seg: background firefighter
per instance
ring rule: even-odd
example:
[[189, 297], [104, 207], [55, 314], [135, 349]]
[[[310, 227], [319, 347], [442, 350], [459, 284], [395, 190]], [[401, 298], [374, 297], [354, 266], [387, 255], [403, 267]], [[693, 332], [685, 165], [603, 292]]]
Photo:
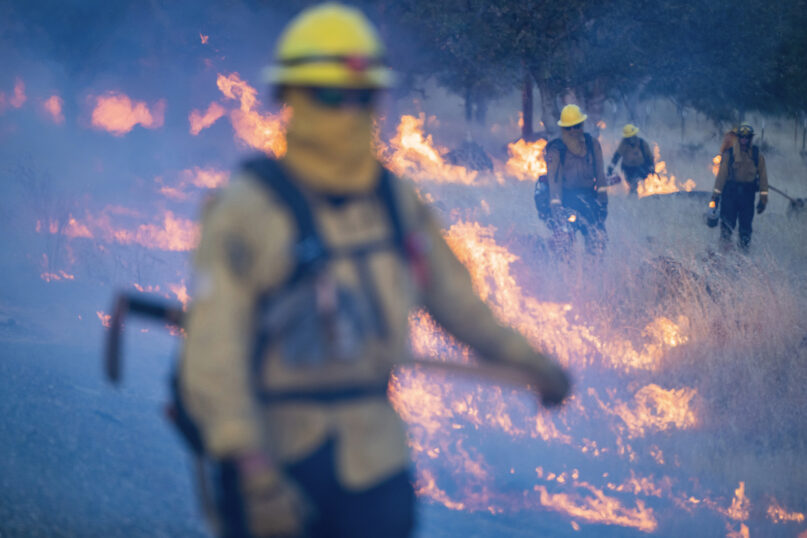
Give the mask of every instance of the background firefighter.
[[583, 125], [587, 117], [576, 104], [563, 107], [558, 125], [562, 127], [561, 138], [553, 140], [547, 144], [546, 156], [551, 212], [548, 224], [553, 234], [552, 243], [557, 253], [562, 256], [568, 255], [573, 244], [576, 232], [580, 231], [584, 237], [587, 253], [602, 254], [607, 239], [605, 225], [608, 201], [603, 164], [602, 150], [598, 141], [583, 131]]
[[744, 251], [748, 250], [752, 234], [755, 194], [759, 190], [759, 200], [755, 210], [759, 214], [765, 211], [768, 199], [768, 180], [765, 159], [758, 147], [752, 144], [754, 133], [753, 127], [746, 122], [737, 127], [737, 138], [733, 145], [722, 153], [721, 161], [713, 192], [712, 201], [720, 204], [720, 235], [721, 245], [725, 248], [729, 247], [734, 228], [738, 223], [739, 247]]
[[[546, 404], [561, 403], [570, 388], [565, 374], [554, 360], [534, 350], [520, 334], [498, 324], [488, 307], [473, 292], [469, 275], [448, 247], [430, 210], [420, 202], [413, 188], [383, 171], [372, 151], [373, 105], [380, 90], [391, 85], [391, 75], [382, 62], [384, 51], [373, 27], [358, 10], [332, 3], [303, 11], [282, 34], [268, 77], [279, 97], [293, 109], [287, 132], [288, 151], [282, 161], [245, 168], [206, 210], [196, 259], [197, 287], [187, 326], [187, 344], [180, 374], [180, 390], [192, 417], [199, 423], [208, 454], [218, 461], [218, 498], [223, 536], [409, 536], [414, 524], [414, 498], [404, 426], [385, 396], [392, 365], [407, 358], [408, 313], [421, 305], [449, 332], [475, 349], [482, 359], [520, 365], [532, 377]], [[319, 249], [299, 239], [302, 234], [288, 205], [262, 185], [264, 170], [285, 176], [295, 192], [300, 192], [323, 241]], [[319, 262], [302, 275], [294, 268], [313, 255]], [[255, 347], [256, 333], [266, 337]]]
[[632, 124], [626, 124], [623, 129], [623, 137], [613, 156], [607, 171], [608, 176], [612, 176], [614, 168], [621, 159], [621, 168], [629, 188], [629, 192], [633, 194], [637, 192], [638, 183], [655, 171], [655, 165], [653, 153], [647, 142], [642, 138], [638, 136], [639, 128]]

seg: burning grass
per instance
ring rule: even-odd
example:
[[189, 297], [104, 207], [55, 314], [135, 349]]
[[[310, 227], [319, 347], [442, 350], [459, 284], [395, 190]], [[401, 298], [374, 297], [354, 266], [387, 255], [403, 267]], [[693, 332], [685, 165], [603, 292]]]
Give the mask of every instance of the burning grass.
[[[701, 204], [684, 197], [612, 198], [608, 223], [611, 241], [602, 261], [580, 255], [569, 264], [559, 264], [548, 255], [545, 230], [534, 215], [531, 177], [544, 169], [542, 144], [513, 144], [495, 160], [494, 172], [479, 173], [446, 162], [447, 149], [425, 132], [428, 116], [404, 115], [379, 153], [389, 166], [415, 180], [422, 196], [443, 215], [447, 241], [472, 273], [475, 289], [491, 306], [501, 321], [522, 331], [536, 345], [554, 352], [574, 373], [577, 388], [573, 400], [558, 414], [545, 414], [522, 392], [416, 370], [393, 379], [392, 401], [410, 426], [410, 440], [418, 466], [418, 494], [453, 510], [508, 514], [551, 510], [576, 525], [611, 525], [670, 535], [674, 518], [718, 518], [720, 527], [741, 535], [758, 516], [772, 524], [797, 524], [804, 509], [805, 472], [800, 459], [807, 445], [803, 423], [805, 371], [805, 286], [800, 277], [807, 252], [797, 228], [774, 210], [759, 218], [751, 257], [711, 252], [717, 237], [700, 224]], [[61, 241], [68, 264], [45, 263], [37, 272], [55, 288], [91, 280], [104, 282], [126, 280], [187, 302], [189, 297], [176, 260], [195, 245], [196, 225], [169, 205], [227, 181], [226, 172], [187, 164], [177, 180], [153, 189], [164, 205], [149, 210], [112, 206], [93, 212], [78, 209], [40, 216], [38, 236]], [[282, 155], [284, 115], [262, 112], [255, 89], [233, 74], [217, 78], [222, 99], [190, 119], [193, 135], [214, 136], [203, 129], [226, 115], [240, 144]], [[418, 353], [458, 361], [473, 360], [463, 348], [441, 334], [426, 314], [412, 315], [414, 346]], [[686, 190], [660, 163], [658, 192]], [[114, 262], [88, 269], [79, 262], [114, 258]], [[141, 268], [160, 263], [166, 268], [147, 272]], [[174, 255], [167, 264], [158, 255]], [[96, 324], [107, 316], [99, 309]]]

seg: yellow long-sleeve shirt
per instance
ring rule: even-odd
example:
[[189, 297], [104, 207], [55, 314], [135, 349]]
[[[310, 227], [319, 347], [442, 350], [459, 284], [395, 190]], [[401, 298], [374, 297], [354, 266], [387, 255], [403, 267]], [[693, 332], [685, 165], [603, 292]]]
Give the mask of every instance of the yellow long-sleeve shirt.
[[[331, 278], [349, 288], [369, 283], [376, 291], [386, 330], [383, 337], [373, 336], [354, 361], [303, 372], [287, 366], [276, 347], [269, 348], [263, 358], [265, 366], [255, 380], [250, 360], [257, 297], [283, 282], [295, 264], [290, 254], [297, 230], [291, 212], [252, 177], [245, 174], [226, 187], [203, 218], [201, 242], [196, 257], [196, 295], [189, 314], [185, 355], [180, 373], [181, 389], [192, 416], [199, 422], [207, 446], [214, 456], [222, 457], [262, 449], [280, 463], [291, 463], [309, 454], [331, 436], [337, 440], [337, 471], [346, 487], [359, 488], [370, 486], [410, 464], [403, 423], [385, 398], [366, 398], [342, 403], [294, 402], [261, 405], [254, 396], [253, 385], [268, 389], [278, 389], [386, 383], [393, 365], [408, 358], [408, 314], [420, 305], [454, 336], [471, 346], [484, 359], [527, 365], [537, 374], [551, 367], [549, 359], [533, 350], [523, 336], [499, 324], [488, 307], [474, 294], [468, 272], [449, 249], [430, 210], [420, 202], [412, 186], [394, 179], [403, 221], [426, 241], [424, 256], [426, 278], [423, 286], [417, 286], [410, 267], [395, 250], [381, 251], [367, 257], [364, 270], [352, 259], [333, 260], [328, 269]], [[384, 205], [374, 197], [360, 197], [344, 204], [312, 203], [312, 210], [324, 240], [330, 247], [362, 244], [390, 236], [391, 229]]]
[[[721, 194], [724, 189], [726, 184], [729, 179], [746, 184], [754, 182], [758, 172], [760, 194], [768, 194], [768, 180], [766, 166], [766, 162], [764, 157], [760, 152], [758, 160], [758, 167], [754, 164], [751, 146], [747, 151], [742, 151], [738, 143], [734, 143], [733, 149], [723, 152], [719, 169], [714, 186], [714, 194]], [[733, 152], [734, 157], [732, 166], [733, 170], [730, 170], [731, 152]]]

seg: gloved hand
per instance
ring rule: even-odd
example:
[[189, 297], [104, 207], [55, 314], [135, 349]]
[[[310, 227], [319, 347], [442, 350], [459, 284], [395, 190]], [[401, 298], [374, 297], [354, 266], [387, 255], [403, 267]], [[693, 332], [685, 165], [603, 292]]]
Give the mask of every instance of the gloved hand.
[[[719, 204], [720, 196], [720, 194], [715, 192], [714, 192], [711, 197], [710, 201], [715, 203], [715, 206]], [[711, 204], [710, 207], [712, 207]]]
[[763, 194], [761, 194], [756, 208], [757, 214], [760, 214], [764, 212], [766, 208], [767, 204], [767, 195]]
[[238, 470], [247, 528], [254, 537], [291, 537], [300, 536], [304, 533], [305, 523], [312, 510], [308, 502], [295, 484], [287, 478], [260, 453], [249, 453], [236, 458], [235, 463]]
[[614, 167], [613, 165], [609, 165], [606, 172], [606, 176], [610, 176], [613, 175]]
[[546, 407], [553, 407], [562, 404], [569, 393], [571, 388], [571, 382], [568, 375], [558, 363], [553, 359], [539, 354], [535, 359], [535, 376], [533, 382], [540, 395], [542, 404]]

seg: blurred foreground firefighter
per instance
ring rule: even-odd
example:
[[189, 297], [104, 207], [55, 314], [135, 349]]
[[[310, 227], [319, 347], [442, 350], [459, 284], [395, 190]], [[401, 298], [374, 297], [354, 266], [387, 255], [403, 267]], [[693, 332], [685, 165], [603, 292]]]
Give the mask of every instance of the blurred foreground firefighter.
[[206, 211], [196, 261], [196, 296], [189, 315], [186, 346], [179, 381], [183, 401], [201, 430], [207, 454], [219, 463], [215, 475], [219, 513], [218, 533], [223, 536], [405, 537], [413, 531], [415, 499], [404, 425], [386, 397], [392, 366], [408, 360], [408, 314], [420, 305], [458, 339], [470, 345], [484, 359], [520, 366], [548, 404], [560, 404], [569, 390], [568, 377], [554, 360], [534, 350], [521, 335], [498, 324], [490, 310], [473, 292], [468, 272], [450, 251], [430, 210], [420, 202], [413, 188], [382, 169], [372, 150], [374, 106], [380, 90], [391, 85], [391, 74], [383, 63], [383, 48], [373, 27], [358, 10], [330, 2], [301, 12], [282, 34], [267, 78], [279, 98], [292, 108], [285, 157], [278, 161], [262, 157], [249, 161]]
[[768, 199], [768, 182], [765, 159], [757, 146], [752, 144], [754, 129], [749, 123], [743, 123], [736, 129], [736, 141], [722, 153], [720, 166], [714, 187], [711, 203], [719, 204], [721, 247], [729, 248], [734, 228], [738, 224], [740, 250], [747, 251], [751, 240], [756, 193], [759, 192], [759, 200], [756, 206], [756, 212], [760, 214], [765, 211]]
[[629, 188], [629, 192], [634, 195], [637, 191], [638, 183], [655, 171], [655, 165], [653, 153], [647, 142], [642, 138], [638, 136], [639, 128], [632, 124], [626, 124], [623, 129], [623, 137], [608, 167], [607, 175], [611, 176], [615, 167], [621, 159], [621, 168]]
[[576, 104], [563, 107], [558, 125], [562, 128], [561, 137], [550, 141], [546, 147], [547, 177], [550, 206], [550, 216], [547, 223], [553, 235], [552, 240], [553, 249], [562, 257], [568, 256], [576, 233], [579, 230], [584, 237], [587, 253], [602, 254], [607, 239], [605, 225], [608, 204], [607, 187], [603, 170], [603, 155], [599, 142], [583, 130], [583, 125], [587, 117]]

